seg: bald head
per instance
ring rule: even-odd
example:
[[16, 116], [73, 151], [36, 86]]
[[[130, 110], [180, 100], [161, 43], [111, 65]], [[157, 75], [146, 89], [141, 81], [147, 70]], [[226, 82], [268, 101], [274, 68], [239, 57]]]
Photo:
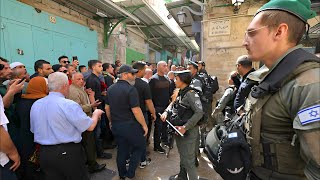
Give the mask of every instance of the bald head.
[[144, 78], [148, 79], [148, 80], [152, 77], [153, 73], [153, 72], [150, 68], [146, 68]]
[[72, 84], [78, 87], [84, 87], [85, 83], [84, 82], [84, 78], [82, 74], [83, 73], [79, 73], [77, 72], [73, 74], [72, 77]]
[[168, 69], [167, 64], [165, 61], [159, 61], [157, 64], [157, 71], [158, 75], [164, 76], [167, 71], [167, 67]]

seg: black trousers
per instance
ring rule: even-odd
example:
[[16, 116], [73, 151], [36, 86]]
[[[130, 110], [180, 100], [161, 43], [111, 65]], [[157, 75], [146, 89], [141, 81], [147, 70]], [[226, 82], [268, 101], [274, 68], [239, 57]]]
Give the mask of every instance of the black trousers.
[[65, 144], [53, 145], [46, 146], [48, 145], [41, 145], [40, 152], [40, 166], [44, 173], [45, 180], [89, 180], [89, 176], [88, 171], [85, 165], [85, 154], [83, 149], [80, 143], [69, 143]]
[[90, 131], [86, 131], [82, 133], [82, 143], [86, 156], [86, 161], [89, 167], [89, 168], [93, 167], [97, 164], [96, 159], [97, 159], [96, 148], [94, 133], [95, 132]]
[[156, 117], [157, 117], [154, 124], [154, 148], [160, 148], [161, 141], [167, 143], [168, 140], [167, 123], [162, 121], [158, 113], [162, 114], [166, 108], [167, 107], [155, 107], [156, 111]]
[[10, 171], [10, 167], [14, 164], [11, 161], [9, 162], [3, 167], [0, 165], [0, 179], [3, 180], [18, 180], [16, 175], [15, 172], [14, 173], [11, 169]]

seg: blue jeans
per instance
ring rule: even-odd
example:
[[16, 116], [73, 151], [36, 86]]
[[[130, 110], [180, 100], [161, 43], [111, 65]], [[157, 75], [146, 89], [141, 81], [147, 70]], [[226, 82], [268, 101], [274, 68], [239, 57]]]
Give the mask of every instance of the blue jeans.
[[17, 175], [16, 177], [15, 171], [14, 173], [11, 169], [10, 171], [10, 167], [12, 166], [12, 163], [10, 162], [8, 162], [3, 168], [0, 164], [0, 179], [5, 180], [17, 180]]
[[[144, 136], [143, 135], [143, 130], [141, 126], [136, 120], [133, 120], [129, 122], [117, 122], [113, 121], [112, 127], [112, 131], [116, 140], [118, 148], [117, 149], [117, 165], [120, 177], [124, 177], [133, 178], [135, 175], [135, 171], [141, 159], [143, 151], [145, 150], [146, 146], [146, 141]], [[128, 170], [126, 168], [126, 161], [128, 156], [131, 151], [130, 162]]]

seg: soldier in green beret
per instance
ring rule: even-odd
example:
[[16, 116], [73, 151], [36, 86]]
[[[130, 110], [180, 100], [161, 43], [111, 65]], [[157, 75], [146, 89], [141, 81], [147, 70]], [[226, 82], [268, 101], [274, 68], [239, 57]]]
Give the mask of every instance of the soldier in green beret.
[[249, 137], [252, 148], [253, 167], [250, 175], [250, 179], [276, 180], [287, 180], [320, 179], [320, 62], [319, 58], [303, 50], [299, 44], [300, 40], [309, 28], [307, 20], [316, 16], [316, 13], [310, 9], [311, 4], [309, 0], [271, 0], [259, 9], [252, 21], [248, 26], [243, 44], [247, 50], [250, 60], [264, 62], [266, 71], [262, 70], [255, 74], [259, 84], [253, 88], [247, 100], [245, 107], [247, 127], [251, 127]]

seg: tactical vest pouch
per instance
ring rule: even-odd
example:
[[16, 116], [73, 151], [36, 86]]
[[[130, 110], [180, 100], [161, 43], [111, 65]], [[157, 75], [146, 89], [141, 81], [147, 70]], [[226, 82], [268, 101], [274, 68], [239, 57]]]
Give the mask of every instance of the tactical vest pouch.
[[186, 119], [184, 120], [177, 115], [176, 116], [172, 116], [169, 121], [171, 121], [169, 122], [173, 124], [171, 125], [178, 126], [183, 126], [186, 122], [187, 124], [187, 120], [189, 119]]
[[[303, 170], [305, 165], [300, 157], [300, 153], [299, 149], [295, 148], [296, 147], [291, 146], [290, 142], [274, 143], [266, 143], [262, 138], [262, 142], [260, 145], [260, 151], [261, 167], [283, 174], [299, 175], [304, 176], [304, 174]], [[299, 145], [300, 144], [296, 144], [296, 146]]]
[[193, 113], [193, 111], [189, 108], [182, 104], [178, 102], [175, 102], [173, 106], [177, 109], [178, 112], [177, 115], [171, 117], [169, 121], [175, 126], [182, 126], [192, 117]]

